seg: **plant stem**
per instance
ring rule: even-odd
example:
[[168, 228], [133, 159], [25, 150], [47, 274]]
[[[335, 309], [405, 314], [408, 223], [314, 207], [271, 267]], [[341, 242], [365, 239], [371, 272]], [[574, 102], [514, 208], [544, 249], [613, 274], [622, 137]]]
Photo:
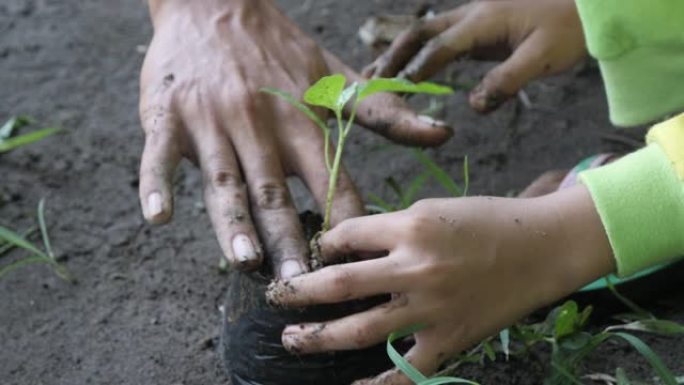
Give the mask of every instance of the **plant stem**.
[[345, 137], [344, 134], [344, 128], [342, 124], [342, 120], [340, 114], [337, 115], [338, 131], [338, 142], [335, 151], [335, 155], [329, 177], [329, 183], [328, 187], [324, 220], [322, 227], [322, 232], [326, 232], [330, 229], [332, 205], [336, 189], [343, 150]]
[[[335, 155], [329, 177], [329, 181], [324, 219], [321, 232], [324, 233], [330, 229], [331, 225], [331, 213], [333, 201], [337, 186], [337, 182], [339, 178], [339, 174], [344, 146], [346, 139], [355, 118], [357, 108], [359, 103], [355, 102], [346, 125], [343, 124], [341, 115], [339, 112], [336, 114], [338, 127], [338, 140], [335, 152]], [[326, 154], [326, 160], [329, 158]]]

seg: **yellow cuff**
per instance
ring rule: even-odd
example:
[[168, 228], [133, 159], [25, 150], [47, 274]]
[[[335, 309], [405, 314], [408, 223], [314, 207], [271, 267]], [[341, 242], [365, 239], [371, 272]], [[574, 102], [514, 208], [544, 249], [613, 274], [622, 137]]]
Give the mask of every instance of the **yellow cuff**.
[[680, 180], [684, 182], [684, 113], [652, 127], [646, 137], [647, 144], [655, 143], [659, 144], [671, 162]]

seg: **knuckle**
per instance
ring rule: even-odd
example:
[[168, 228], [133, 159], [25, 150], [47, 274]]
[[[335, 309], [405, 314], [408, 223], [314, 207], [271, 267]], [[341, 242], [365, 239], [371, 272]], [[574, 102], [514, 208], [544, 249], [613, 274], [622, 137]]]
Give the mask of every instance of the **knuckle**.
[[358, 326], [355, 330], [353, 342], [356, 348], [360, 348], [368, 345], [373, 342], [376, 337], [378, 333], [378, 328], [374, 325], [368, 322]]
[[343, 300], [351, 298], [352, 292], [352, 278], [350, 274], [343, 268], [339, 266], [331, 266], [326, 268], [328, 272], [330, 279], [330, 287], [331, 293], [334, 298]]
[[485, 1], [481, 2], [473, 3], [471, 9], [470, 16], [476, 19], [483, 19], [488, 18], [497, 13], [497, 8], [496, 10], [497, 5], [494, 2]]
[[426, 214], [421, 211], [413, 210], [413, 208], [411, 214], [403, 221], [402, 228], [404, 235], [407, 239], [416, 239], [428, 230], [431, 220]]
[[287, 186], [283, 183], [275, 181], [268, 181], [257, 184], [253, 191], [254, 204], [259, 208], [269, 210], [280, 209], [288, 207], [291, 203], [290, 195]]
[[223, 168], [217, 168], [208, 171], [208, 181], [211, 186], [216, 188], [220, 188], [231, 187], [238, 188], [242, 187], [243, 183], [241, 177], [234, 172], [234, 171]]

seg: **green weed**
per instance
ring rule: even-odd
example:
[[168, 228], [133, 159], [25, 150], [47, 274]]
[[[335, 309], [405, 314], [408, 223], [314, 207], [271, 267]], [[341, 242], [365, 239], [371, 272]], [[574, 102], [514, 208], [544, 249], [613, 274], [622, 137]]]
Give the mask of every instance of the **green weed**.
[[17, 116], [11, 118], [0, 127], [0, 154], [4, 153], [35, 142], [61, 131], [59, 128], [45, 128], [21, 135], [17, 135], [18, 131], [27, 126], [33, 123], [33, 119], [26, 116]]
[[[0, 259], [8, 254], [13, 250], [18, 248], [28, 252], [27, 256], [14, 262], [0, 267], [0, 279], [12, 271], [21, 267], [34, 264], [46, 264], [51, 265], [57, 275], [70, 282], [74, 281], [64, 266], [58, 262], [52, 249], [44, 215], [45, 199], [40, 200], [37, 210], [37, 227], [33, 227], [20, 234], [6, 227], [0, 226]], [[17, 134], [21, 129], [33, 123], [33, 119], [26, 116], [17, 116], [11, 118], [0, 127], [0, 154], [31, 144], [60, 131], [58, 128], [46, 128], [20, 135]], [[40, 232], [44, 250], [40, 249], [27, 239], [39, 230]]]
[[45, 264], [50, 265], [58, 276], [67, 281], [74, 282], [73, 278], [63, 265], [58, 262], [52, 249], [44, 215], [45, 199], [40, 200], [37, 210], [37, 216], [38, 228], [40, 232], [44, 250], [41, 250], [27, 239], [34, 231], [34, 229], [30, 229], [22, 234], [13, 231], [6, 227], [0, 226], [0, 258], [4, 257], [15, 248], [23, 249], [28, 255], [14, 262], [0, 268], [0, 279], [10, 272], [21, 267], [34, 264]]

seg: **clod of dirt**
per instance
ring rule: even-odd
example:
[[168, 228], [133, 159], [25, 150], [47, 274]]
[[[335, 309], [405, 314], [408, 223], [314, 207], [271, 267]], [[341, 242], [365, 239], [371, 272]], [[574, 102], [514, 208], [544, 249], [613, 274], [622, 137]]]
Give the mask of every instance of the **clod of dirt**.
[[[384, 343], [359, 351], [348, 351], [298, 356], [289, 352], [282, 345], [281, 334], [286, 325], [327, 321], [363, 311], [389, 301], [389, 296], [346, 302], [341, 304], [313, 306], [303, 309], [281, 309], [268, 304], [276, 302], [279, 295], [284, 295], [293, 288], [285, 283], [277, 286], [279, 290], [270, 290], [267, 299], [266, 290], [276, 286], [269, 276], [255, 273], [249, 274], [235, 271], [228, 276], [229, 285], [224, 304], [223, 326], [221, 344], [223, 359], [233, 385], [347, 385], [358, 379], [375, 375], [393, 366], [385, 352]], [[302, 221], [310, 238], [320, 226], [320, 220], [303, 214]]]

